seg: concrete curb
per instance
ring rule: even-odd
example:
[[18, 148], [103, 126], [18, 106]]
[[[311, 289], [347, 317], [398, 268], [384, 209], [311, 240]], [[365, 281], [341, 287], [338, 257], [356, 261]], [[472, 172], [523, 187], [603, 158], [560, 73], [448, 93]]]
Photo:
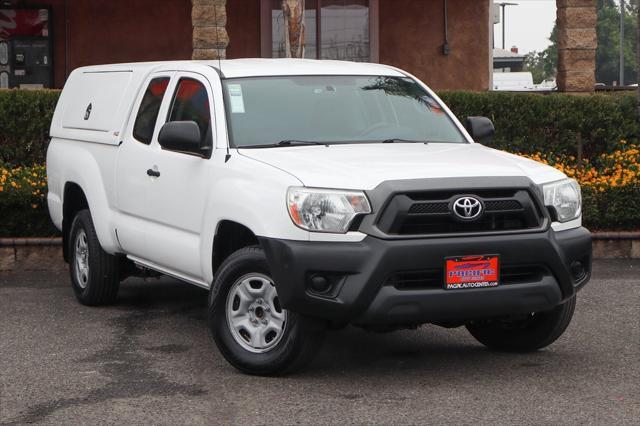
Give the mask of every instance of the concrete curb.
[[[63, 270], [68, 267], [62, 260], [62, 238], [0, 238], [0, 271], [43, 270]], [[593, 252], [594, 258], [609, 259], [640, 259], [640, 231], [625, 231], [623, 232], [593, 232]]]
[[0, 238], [0, 247], [30, 246], [62, 246], [62, 238], [58, 237], [49, 237], [47, 238]]
[[66, 269], [66, 264], [62, 260], [62, 238], [0, 238], [0, 271], [50, 270], [62, 270]]
[[636, 259], [640, 258], [640, 231], [627, 231], [625, 232], [595, 232], [592, 234], [593, 240], [593, 254], [594, 258], [609, 259], [614, 259], [618, 258], [627, 259]]

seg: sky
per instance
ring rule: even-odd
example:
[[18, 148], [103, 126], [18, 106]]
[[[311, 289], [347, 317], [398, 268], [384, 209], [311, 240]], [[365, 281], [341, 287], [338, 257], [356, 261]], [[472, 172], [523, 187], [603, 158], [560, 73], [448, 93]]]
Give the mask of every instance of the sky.
[[[551, 33], [556, 17], [556, 0], [493, 0], [496, 4], [504, 1], [512, 3], [519, 3], [515, 6], [506, 6], [505, 48], [508, 50], [514, 45], [518, 47], [520, 53], [527, 53], [534, 50], [539, 51], [544, 50], [550, 43], [548, 39]], [[494, 25], [495, 43], [495, 47], [502, 47], [502, 23]]]

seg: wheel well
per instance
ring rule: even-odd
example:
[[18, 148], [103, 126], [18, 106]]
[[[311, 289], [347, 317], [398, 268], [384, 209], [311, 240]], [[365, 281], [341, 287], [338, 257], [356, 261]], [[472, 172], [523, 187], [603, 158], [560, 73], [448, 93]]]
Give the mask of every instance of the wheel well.
[[258, 244], [257, 238], [251, 230], [245, 226], [236, 222], [226, 220], [219, 223], [214, 240], [212, 265], [214, 274], [222, 262], [231, 254], [241, 248]]
[[68, 242], [71, 225], [76, 214], [83, 209], [88, 209], [89, 207], [86, 197], [80, 186], [71, 182], [65, 184], [63, 200], [63, 221], [62, 225], [63, 247], [63, 254], [64, 260], [68, 262]]

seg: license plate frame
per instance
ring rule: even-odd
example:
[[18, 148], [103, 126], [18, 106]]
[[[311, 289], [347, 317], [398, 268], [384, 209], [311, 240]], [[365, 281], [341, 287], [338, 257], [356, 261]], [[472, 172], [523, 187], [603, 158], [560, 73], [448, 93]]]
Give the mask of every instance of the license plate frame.
[[447, 290], [461, 290], [477, 288], [485, 288], [496, 287], [500, 285], [500, 257], [497, 253], [487, 255], [478, 255], [456, 256], [446, 257], [444, 263], [444, 288]]

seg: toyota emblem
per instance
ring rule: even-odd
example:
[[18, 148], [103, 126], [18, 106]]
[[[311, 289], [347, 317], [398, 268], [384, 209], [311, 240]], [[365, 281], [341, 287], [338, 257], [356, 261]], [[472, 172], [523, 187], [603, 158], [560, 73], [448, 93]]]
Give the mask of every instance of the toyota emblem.
[[469, 196], [465, 196], [459, 198], [454, 201], [452, 207], [452, 211], [457, 218], [468, 221], [473, 220], [479, 217], [483, 210], [483, 206], [480, 200], [474, 197]]

